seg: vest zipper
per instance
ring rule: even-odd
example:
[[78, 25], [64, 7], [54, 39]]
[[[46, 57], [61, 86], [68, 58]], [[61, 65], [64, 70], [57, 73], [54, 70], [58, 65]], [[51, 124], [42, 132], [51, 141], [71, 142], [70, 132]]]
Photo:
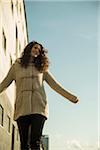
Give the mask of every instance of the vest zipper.
[[[31, 113], [32, 111], [32, 100], [33, 88], [33, 77], [32, 79], [32, 86], [31, 99]], [[32, 68], [32, 77], [33, 75], [33, 66]]]

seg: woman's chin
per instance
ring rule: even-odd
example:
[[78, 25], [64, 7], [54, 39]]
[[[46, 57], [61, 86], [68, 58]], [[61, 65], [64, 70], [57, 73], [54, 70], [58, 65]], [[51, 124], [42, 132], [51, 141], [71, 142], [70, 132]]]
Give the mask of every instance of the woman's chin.
[[37, 57], [39, 55], [34, 55], [34, 57]]

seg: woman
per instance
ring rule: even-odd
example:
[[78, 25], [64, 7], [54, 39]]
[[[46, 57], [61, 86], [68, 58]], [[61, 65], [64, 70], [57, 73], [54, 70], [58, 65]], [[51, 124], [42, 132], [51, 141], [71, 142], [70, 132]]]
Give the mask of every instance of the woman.
[[67, 99], [74, 103], [77, 103], [78, 101], [77, 97], [72, 94], [64, 89], [59, 83], [57, 83], [48, 70], [49, 64], [48, 58], [46, 54], [47, 52], [40, 43], [34, 41], [32, 42], [31, 42], [25, 47], [23, 52], [20, 58], [16, 59], [15, 63], [13, 64], [4, 80], [1, 82], [0, 87], [0, 93], [6, 89], [12, 82], [14, 80], [15, 80], [16, 90], [16, 97], [14, 111], [14, 120], [18, 122], [17, 123], [19, 131], [21, 144], [21, 150], [29, 150], [29, 146], [32, 150], [40, 150], [42, 132], [45, 121], [48, 117], [48, 110], [46, 96], [44, 88], [44, 80], [48, 83], [50, 87]]

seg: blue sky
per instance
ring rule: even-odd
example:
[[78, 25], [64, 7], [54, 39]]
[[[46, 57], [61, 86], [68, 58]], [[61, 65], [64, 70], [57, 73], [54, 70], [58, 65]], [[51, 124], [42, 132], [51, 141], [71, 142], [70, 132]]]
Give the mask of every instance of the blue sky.
[[98, 123], [98, 115], [97, 117], [98, 109], [98, 86], [97, 84], [98, 80], [97, 76], [98, 72], [97, 39], [97, 26], [98, 22], [97, 15], [97, 10], [98, 2], [88, 1], [81, 2], [79, 1], [70, 1], [72, 2], [65, 1], [61, 2], [53, 1], [30, 1], [26, 0], [25, 3], [27, 18], [28, 27], [29, 41], [35, 40], [43, 44], [46, 49], [48, 49], [48, 55], [50, 62], [50, 70], [54, 77], [65, 89], [70, 91], [76, 95], [80, 98], [79, 104], [73, 104], [66, 99], [61, 96], [54, 91], [45, 83], [45, 89], [47, 94], [49, 106], [49, 119], [46, 121], [43, 133], [49, 135], [50, 141], [50, 150], [82, 150], [91, 148], [91, 150], [97, 145]]

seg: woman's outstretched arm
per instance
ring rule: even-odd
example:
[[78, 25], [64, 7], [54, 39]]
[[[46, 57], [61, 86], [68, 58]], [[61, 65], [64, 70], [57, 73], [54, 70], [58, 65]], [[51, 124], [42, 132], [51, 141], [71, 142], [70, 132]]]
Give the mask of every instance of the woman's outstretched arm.
[[79, 101], [77, 97], [68, 91], [63, 88], [54, 78], [52, 74], [51, 76], [51, 73], [48, 71], [44, 73], [44, 80], [48, 83], [51, 88], [61, 95], [69, 100], [74, 103], [77, 103]]
[[6, 76], [0, 84], [0, 94], [2, 92], [11, 84], [15, 77], [14, 74], [15, 74], [14, 67], [14, 63], [9, 70]]

